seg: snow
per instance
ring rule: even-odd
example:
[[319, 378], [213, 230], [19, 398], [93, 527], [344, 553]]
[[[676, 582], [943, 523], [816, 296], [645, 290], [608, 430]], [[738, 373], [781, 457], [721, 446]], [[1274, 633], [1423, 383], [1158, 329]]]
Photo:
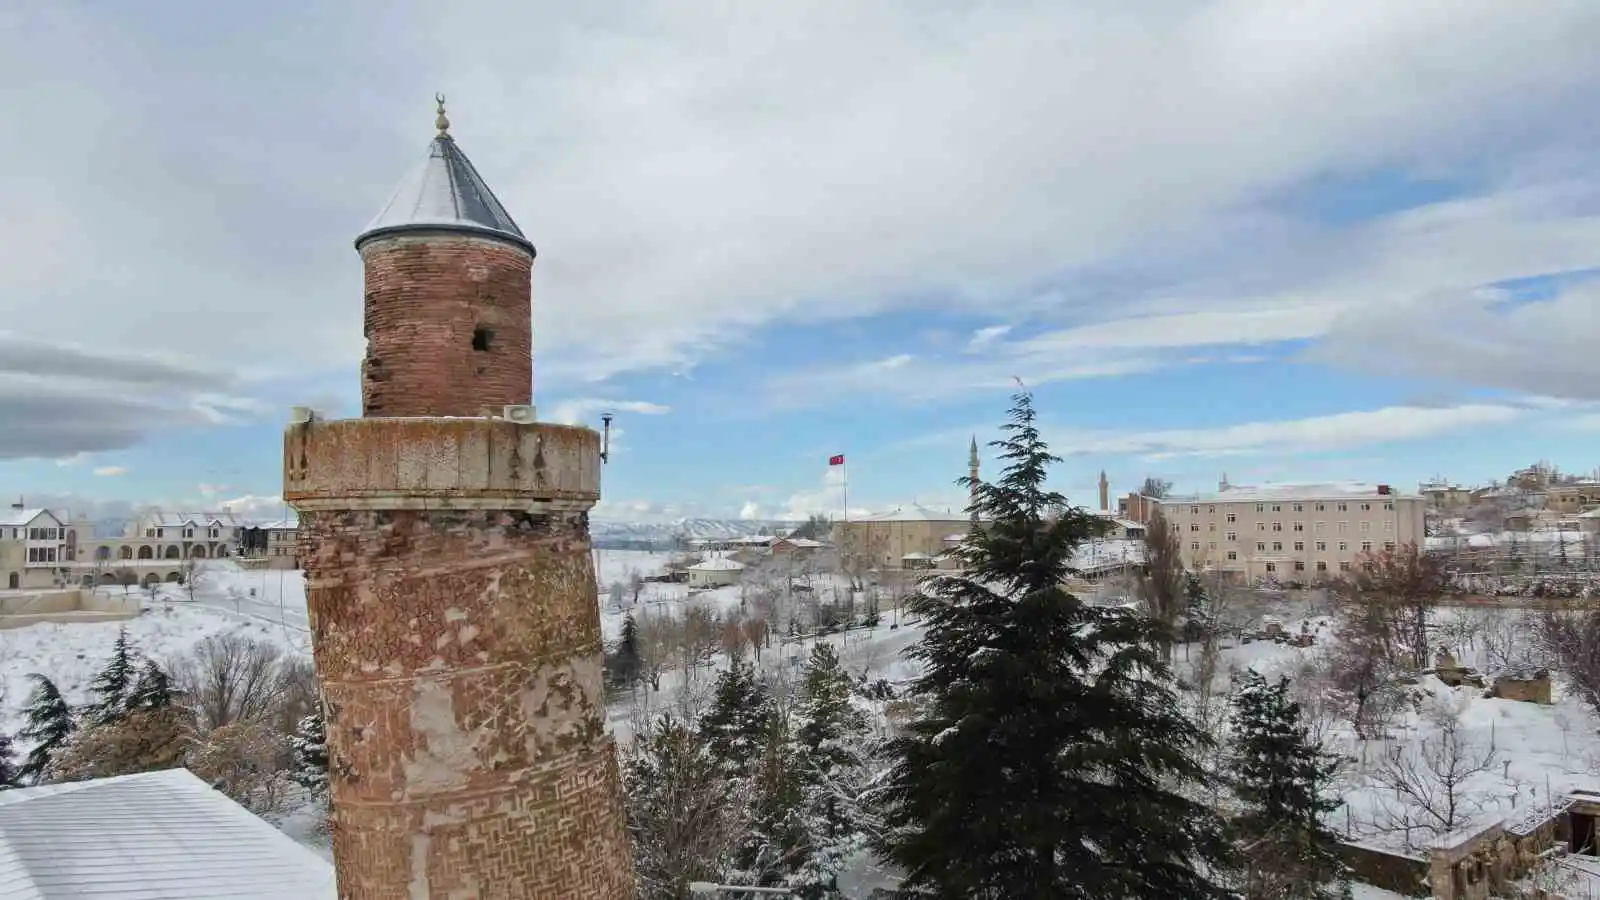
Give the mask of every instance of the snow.
[[[1229, 485], [1216, 492], [1171, 497], [1162, 501], [1164, 505], [1189, 503], [1258, 502], [1300, 500], [1370, 498], [1387, 500], [1402, 499], [1415, 499], [1414, 495], [1401, 494], [1391, 485], [1353, 481], [1286, 483], [1265, 483], [1261, 485]], [[1388, 487], [1389, 493], [1379, 494], [1379, 486]]]

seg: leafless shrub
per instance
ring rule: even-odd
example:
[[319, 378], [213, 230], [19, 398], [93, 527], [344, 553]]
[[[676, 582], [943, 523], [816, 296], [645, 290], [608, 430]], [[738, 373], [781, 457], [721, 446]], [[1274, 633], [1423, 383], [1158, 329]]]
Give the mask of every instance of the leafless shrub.
[[1591, 709], [1600, 714], [1600, 610], [1577, 612], [1553, 610], [1546, 612], [1538, 623], [1538, 641], [1541, 646], [1557, 664], [1563, 678]]
[[199, 777], [237, 802], [259, 814], [282, 810], [291, 795], [292, 782], [289, 778], [290, 750], [285, 734], [264, 718], [234, 721], [214, 729], [190, 753], [187, 767]]
[[139, 710], [109, 722], [86, 724], [75, 733], [68, 747], [54, 758], [50, 774], [51, 780], [72, 781], [140, 773], [176, 767], [181, 765], [195, 738], [194, 716], [190, 710], [174, 705], [157, 709]]
[[1447, 589], [1449, 580], [1442, 560], [1424, 552], [1414, 543], [1407, 543], [1390, 550], [1362, 554], [1352, 575], [1335, 587], [1343, 605], [1361, 607], [1359, 614], [1366, 622], [1369, 636], [1379, 641], [1385, 654], [1396, 660], [1402, 652], [1408, 653], [1408, 664], [1418, 669], [1428, 665], [1430, 647], [1428, 633], [1430, 615]]
[[1347, 615], [1341, 620], [1338, 637], [1328, 656], [1330, 698], [1336, 702], [1352, 725], [1359, 740], [1367, 740], [1382, 737], [1398, 706], [1398, 687], [1395, 680], [1400, 671], [1390, 650], [1388, 625], [1360, 615]]

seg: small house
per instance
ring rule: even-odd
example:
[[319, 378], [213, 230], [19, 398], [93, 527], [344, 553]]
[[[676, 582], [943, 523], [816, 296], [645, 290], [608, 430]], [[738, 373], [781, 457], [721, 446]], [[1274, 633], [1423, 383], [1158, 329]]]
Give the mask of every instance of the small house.
[[724, 557], [711, 557], [687, 568], [688, 584], [691, 588], [715, 588], [738, 583], [745, 568], [744, 564], [736, 560]]

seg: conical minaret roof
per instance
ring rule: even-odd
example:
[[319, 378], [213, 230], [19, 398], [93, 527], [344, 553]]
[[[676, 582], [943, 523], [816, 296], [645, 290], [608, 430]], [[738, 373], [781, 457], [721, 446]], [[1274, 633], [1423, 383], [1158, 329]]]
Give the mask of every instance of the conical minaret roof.
[[439, 96], [436, 122], [437, 134], [430, 145], [428, 157], [403, 179], [387, 204], [356, 238], [357, 249], [368, 240], [383, 235], [409, 231], [458, 231], [501, 238], [534, 253], [534, 248], [450, 134], [442, 96]]

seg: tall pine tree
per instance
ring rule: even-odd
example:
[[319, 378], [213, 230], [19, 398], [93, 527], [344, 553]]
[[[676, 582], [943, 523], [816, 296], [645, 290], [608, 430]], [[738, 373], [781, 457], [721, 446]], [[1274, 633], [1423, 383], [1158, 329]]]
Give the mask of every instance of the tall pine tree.
[[13, 742], [9, 735], [0, 732], [0, 790], [20, 786], [20, 770], [16, 763]]
[[625, 616], [618, 642], [616, 651], [614, 676], [619, 687], [631, 689], [636, 685], [642, 671], [642, 662], [637, 622], [631, 612]]
[[1241, 888], [1247, 900], [1331, 900], [1350, 897], [1346, 871], [1338, 852], [1337, 836], [1320, 819], [1339, 805], [1330, 790], [1336, 763], [1311, 741], [1298, 704], [1289, 698], [1289, 679], [1281, 677], [1272, 684], [1254, 670], [1245, 670], [1238, 679], [1233, 702], [1234, 763], [1233, 792], [1245, 809], [1234, 822], [1241, 848], [1252, 863], [1242, 874]]
[[120, 719], [128, 711], [128, 700], [137, 676], [135, 656], [124, 627], [115, 641], [112, 656], [90, 684], [89, 691], [92, 699], [85, 713], [92, 722], [107, 723]]
[[802, 778], [802, 798], [807, 839], [805, 856], [790, 882], [802, 898], [819, 898], [837, 893], [838, 875], [866, 844], [867, 816], [860, 801], [869, 777], [865, 751], [869, 722], [865, 714], [851, 703], [854, 687], [833, 646], [822, 641], [813, 646], [799, 689], [795, 712]]
[[48, 776], [55, 757], [66, 749], [75, 729], [75, 724], [71, 708], [55, 684], [49, 678], [33, 672], [29, 677], [36, 683], [26, 709], [26, 723], [17, 736], [34, 744], [18, 773], [18, 780], [33, 784], [41, 783]]
[[1218, 883], [1231, 852], [1220, 817], [1183, 793], [1208, 779], [1195, 757], [1208, 738], [1182, 716], [1160, 649], [1169, 636], [1162, 624], [1135, 611], [1089, 607], [1064, 589], [1076, 549], [1103, 531], [1102, 521], [1045, 486], [1052, 457], [1040, 435], [1030, 395], [1016, 396], [1006, 438], [994, 444], [1006, 465], [995, 483], [960, 481], [973, 492], [973, 511], [987, 522], [958, 548], [963, 572], [932, 576], [912, 605], [926, 623], [925, 635], [908, 653], [924, 667], [910, 689], [921, 710], [904, 735], [888, 743], [891, 769], [877, 793], [886, 830], [875, 843], [879, 853], [904, 871], [903, 893], [947, 898], [1129, 900], [1210, 900], [1230, 896]]
[[751, 663], [736, 653], [730, 661], [729, 668], [719, 673], [714, 689], [711, 707], [698, 724], [713, 757], [720, 761], [729, 773], [741, 777], [750, 773], [763, 752], [775, 712], [773, 698]]
[[174, 697], [174, 690], [169, 676], [160, 665], [153, 660], [146, 659], [140, 668], [137, 680], [129, 692], [126, 706], [128, 711], [155, 710], [164, 709], [172, 705]]

